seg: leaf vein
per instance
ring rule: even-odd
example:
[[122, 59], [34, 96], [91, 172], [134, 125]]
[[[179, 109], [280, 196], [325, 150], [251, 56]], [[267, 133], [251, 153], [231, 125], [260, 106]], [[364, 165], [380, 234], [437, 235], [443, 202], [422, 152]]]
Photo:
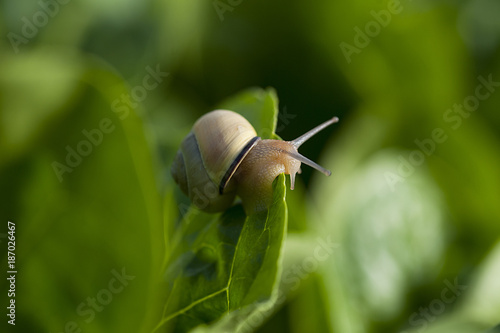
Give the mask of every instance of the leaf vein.
[[212, 297], [214, 297], [221, 293], [225, 291], [229, 291], [227, 287], [226, 287], [222, 289], [204, 297], [198, 300], [193, 302], [189, 305], [182, 309], [172, 314], [165, 318], [157, 325], [153, 331], [153, 332], [159, 329], [162, 325], [170, 320], [175, 317], [186, 312], [190, 309], [194, 307], [196, 305]]
[[[230, 286], [232, 282], [233, 272], [234, 267], [238, 250], [240, 242], [243, 232], [243, 230], [242, 230], [239, 235], [236, 244], [232, 261], [231, 266], [228, 282], [226, 287], [227, 291], [227, 311], [229, 314], [230, 310]], [[246, 222], [247, 224], [248, 219], [249, 218], [246, 218], [244, 224], [245, 222], [243, 229], [244, 229]]]

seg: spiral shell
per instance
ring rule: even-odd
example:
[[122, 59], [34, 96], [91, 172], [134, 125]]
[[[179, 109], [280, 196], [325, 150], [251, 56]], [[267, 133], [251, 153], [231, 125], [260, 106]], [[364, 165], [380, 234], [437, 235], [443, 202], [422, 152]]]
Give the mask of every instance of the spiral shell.
[[231, 182], [232, 177], [243, 159], [250, 150], [259, 140], [256, 132], [250, 123], [242, 116], [232, 111], [224, 110], [216, 110], [202, 116], [194, 125], [192, 130], [184, 140], [178, 152], [171, 170], [174, 179], [181, 189], [198, 208], [209, 212], [222, 211], [229, 207], [232, 203], [236, 194]]

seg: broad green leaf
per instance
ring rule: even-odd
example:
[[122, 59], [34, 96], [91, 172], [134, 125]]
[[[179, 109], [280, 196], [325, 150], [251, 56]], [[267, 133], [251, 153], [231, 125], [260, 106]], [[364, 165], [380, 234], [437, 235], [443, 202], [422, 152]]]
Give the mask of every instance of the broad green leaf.
[[[329, 236], [340, 246], [322, 270], [329, 298], [331, 324], [334, 329], [343, 332], [368, 332], [375, 321], [396, 317], [404, 305], [407, 290], [413, 286], [436, 278], [445, 242], [444, 235], [441, 195], [426, 172], [417, 168], [406, 180], [394, 184], [387, 177], [398, 170], [399, 156], [406, 152], [391, 150], [381, 151], [373, 155], [362, 156], [383, 137], [383, 129], [369, 119], [362, 118], [351, 124], [344, 136], [337, 140], [337, 147], [332, 147], [326, 164], [331, 165], [334, 172], [330, 181], [317, 184], [315, 199], [318, 209], [313, 212], [313, 220], [318, 221], [318, 229], [324, 237]], [[349, 137], [360, 138], [355, 144]]]
[[[17, 158], [6, 163], [0, 174], [2, 208], [0, 215], [2, 221], [16, 222], [18, 275], [16, 295], [17, 309], [16, 329], [20, 332], [60, 332], [71, 331], [98, 332], [128, 331], [139, 332], [147, 314], [147, 308], [136, 304], [149, 304], [152, 281], [156, 275], [152, 272], [161, 264], [158, 260], [162, 250], [157, 237], [161, 226], [160, 199], [154, 177], [153, 161], [143, 130], [143, 125], [132, 108], [127, 119], [121, 119], [112, 112], [111, 105], [115, 99], [130, 92], [123, 80], [101, 65], [67, 54], [59, 59], [74, 72], [81, 71], [78, 77], [57, 74], [56, 85], [51, 86], [43, 76], [30, 83], [30, 91], [44, 90], [48, 100], [39, 105], [26, 103], [24, 112], [34, 115], [41, 123], [33, 124], [29, 119], [20, 140], [31, 144], [17, 146]], [[1, 108], [0, 115], [6, 128], [18, 121], [14, 116], [2, 117], [12, 111]], [[15, 96], [26, 94], [22, 86], [12, 85], [7, 91]], [[43, 67], [47, 62], [44, 57], [29, 57], [24, 60], [39, 61], [30, 68]], [[57, 171], [54, 162], [70, 167], [71, 171]], [[80, 94], [74, 94], [70, 88], [79, 87]], [[0, 284], [0, 290], [6, 291], [4, 279]], [[44, 115], [37, 107], [42, 107], [48, 111]], [[57, 114], [57, 122], [47, 120]], [[95, 300], [97, 307], [93, 308], [89, 301]], [[6, 268], [6, 262], [2, 256], [2, 266]], [[27, 100], [39, 96], [24, 96]], [[117, 275], [124, 279], [118, 283]]]
[[[166, 221], [166, 229], [175, 234], [168, 239], [173, 239], [167, 258], [162, 292], [166, 294], [164, 311], [154, 331], [161, 332], [182, 332], [198, 327], [201, 331], [212, 330], [219, 332], [223, 330], [236, 331], [245, 324], [245, 319], [259, 308], [269, 306], [274, 300], [273, 293], [281, 271], [281, 254], [287, 227], [287, 210], [285, 202], [285, 175], [280, 175], [273, 184], [273, 203], [269, 210], [246, 217], [240, 203], [221, 214], [206, 214], [191, 207], [184, 216], [178, 228], [172, 228], [172, 221]], [[272, 89], [265, 90], [253, 88], [243, 92], [223, 102], [219, 107], [232, 110], [240, 113], [249, 120], [263, 138], [273, 137], [277, 119], [277, 97]], [[222, 318], [213, 328], [205, 324], [212, 324]]]
[[[228, 314], [230, 318], [225, 318], [226, 322], [234, 316], [233, 311], [243, 309], [246, 305], [256, 308], [256, 304], [263, 306], [272, 299], [273, 289], [280, 274], [282, 245], [286, 234], [287, 218], [286, 204], [284, 200], [285, 192], [285, 176], [281, 175], [273, 182], [274, 200], [268, 211], [246, 217], [241, 205], [237, 205], [219, 215], [203, 213], [193, 209], [184, 217], [171, 253], [165, 275], [166, 290], [168, 297], [162, 319], [154, 331], [159, 332], [184, 332], [203, 324], [208, 324]], [[240, 320], [230, 320], [230, 324], [234, 329], [243, 324]]]

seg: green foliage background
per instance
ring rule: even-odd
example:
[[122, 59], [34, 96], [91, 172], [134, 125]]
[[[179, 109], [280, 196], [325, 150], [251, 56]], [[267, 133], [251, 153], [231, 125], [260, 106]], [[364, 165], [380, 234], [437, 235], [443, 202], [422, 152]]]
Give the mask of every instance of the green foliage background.
[[[168, 169], [182, 140], [198, 117], [220, 105], [238, 105], [251, 111], [265, 92], [248, 87], [274, 88], [280, 101], [276, 135], [290, 140], [336, 114], [341, 120], [338, 125], [319, 134], [301, 148], [302, 153], [333, 171], [329, 179], [305, 166], [294, 192], [288, 191], [288, 230], [280, 269], [283, 275], [273, 293], [274, 303], [260, 310], [197, 327], [197, 331], [232, 331], [235, 321], [247, 323], [241, 331], [278, 332], [483, 332], [500, 323], [500, 89], [496, 85], [471, 113], [446, 113], [475, 95], [482, 78], [500, 83], [500, 7], [498, 1], [403, 1], [377, 30], [377, 17], [394, 6], [394, 1], [266, 1], [132, 0], [0, 1], [0, 230], [1, 266], [0, 305], [7, 307], [7, 221], [16, 222], [16, 259], [18, 271], [16, 289], [16, 326], [7, 325], [4, 313], [0, 326], [10, 332], [151, 332], [165, 304], [158, 286], [166, 281], [162, 271], [166, 254], [173, 253], [173, 238], [188, 204], [175, 188]], [[107, 124], [100, 143], [59, 181], [53, 162], [67, 164], [68, 145], [73, 150], [86, 138], [84, 132], [102, 127], [103, 120]], [[79, 314], [78, 307], [108, 290], [110, 280], [123, 269], [132, 280], [93, 316]], [[145, 95], [127, 102], [123, 97], [138, 91], [152, 70], [165, 73]], [[357, 47], [346, 59], [341, 43]], [[428, 153], [421, 152], [418, 142], [427, 142]], [[463, 287], [454, 294], [448, 292], [455, 283]], [[367, 28], [371, 37], [358, 37]]]

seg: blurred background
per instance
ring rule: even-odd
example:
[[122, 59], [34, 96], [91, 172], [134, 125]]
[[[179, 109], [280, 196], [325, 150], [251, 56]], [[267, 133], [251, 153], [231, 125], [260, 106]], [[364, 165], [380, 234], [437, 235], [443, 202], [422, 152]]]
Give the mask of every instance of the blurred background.
[[[274, 87], [280, 100], [277, 134], [289, 141], [336, 114], [341, 121], [300, 148], [302, 153], [333, 171], [331, 179], [304, 166], [296, 191], [288, 193], [289, 227], [281, 287], [286, 296], [269, 313], [250, 326], [259, 332], [485, 332], [500, 322], [500, 24], [500, 3], [496, 0], [454, 1], [299, 1], [223, 0], [207, 1], [68, 0], [4, 1], [0, 1], [0, 227], [3, 272], [7, 266], [7, 221], [16, 222], [16, 326], [0, 323], [10, 332], [149, 332], [156, 282], [165, 247], [163, 236], [180, 213], [171, 199], [174, 186], [169, 171], [176, 150], [196, 119], [224, 100], [249, 87]], [[0, 282], [3, 310], [8, 304], [6, 278]]]

